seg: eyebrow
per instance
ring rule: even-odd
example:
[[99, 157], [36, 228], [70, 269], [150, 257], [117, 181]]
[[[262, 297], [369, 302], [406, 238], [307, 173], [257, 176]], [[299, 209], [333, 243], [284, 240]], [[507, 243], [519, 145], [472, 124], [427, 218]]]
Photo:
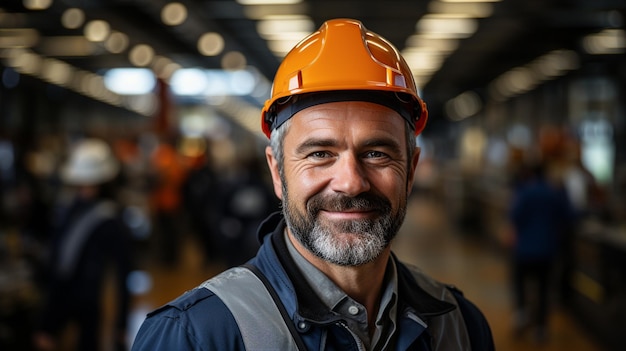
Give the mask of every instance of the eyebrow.
[[[382, 137], [378, 138], [368, 139], [358, 147], [387, 147], [391, 149], [394, 153], [400, 153], [402, 149], [400, 145], [395, 139], [386, 137]], [[312, 138], [306, 140], [298, 146], [295, 150], [298, 153], [304, 153], [308, 150], [312, 148], [321, 147], [333, 147], [338, 145], [338, 141], [331, 139], [320, 139]]]
[[308, 150], [312, 148], [321, 147], [332, 147], [338, 145], [337, 141], [330, 139], [319, 139], [311, 138], [313, 139], [308, 139], [304, 142], [302, 143], [295, 149], [296, 153], [304, 153]]
[[363, 145], [363, 146], [368, 147], [386, 147], [390, 148], [393, 152], [399, 154], [403, 151], [401, 146], [396, 139], [384, 137], [385, 138], [380, 138], [368, 139]]

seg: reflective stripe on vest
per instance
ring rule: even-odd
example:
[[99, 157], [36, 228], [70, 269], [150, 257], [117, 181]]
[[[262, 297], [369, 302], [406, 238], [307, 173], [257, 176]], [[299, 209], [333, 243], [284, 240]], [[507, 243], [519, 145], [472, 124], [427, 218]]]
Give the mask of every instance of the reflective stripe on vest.
[[246, 350], [293, 350], [298, 349], [275, 303], [263, 284], [254, 274], [244, 267], [234, 267], [199, 285], [209, 290], [219, 297], [232, 313], [240, 330]]
[[116, 213], [116, 207], [111, 201], [104, 201], [95, 205], [72, 223], [71, 226], [64, 237], [60, 247], [59, 261], [56, 268], [59, 275], [66, 278], [71, 277], [74, 273], [83, 252], [83, 248], [93, 233], [96, 227], [106, 220], [114, 218]]

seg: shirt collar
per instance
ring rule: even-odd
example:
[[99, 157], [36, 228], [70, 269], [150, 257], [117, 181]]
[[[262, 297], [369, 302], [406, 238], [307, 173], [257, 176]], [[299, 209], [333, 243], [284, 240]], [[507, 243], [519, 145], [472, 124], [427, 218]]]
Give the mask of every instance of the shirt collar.
[[364, 307], [349, 296], [321, 271], [307, 260], [295, 247], [285, 231], [284, 238], [290, 255], [308, 283], [327, 308], [343, 318], [351, 326], [351, 330], [357, 334], [369, 350], [371, 344], [377, 344], [381, 338], [385, 338], [384, 342], [386, 345], [394, 332], [397, 310], [397, 294], [398, 284], [396, 266], [393, 260], [389, 259], [384, 278], [384, 282], [380, 305], [376, 318], [374, 337], [369, 337], [367, 314]]
[[314, 291], [328, 308], [332, 310], [343, 300], [348, 296], [339, 288], [322, 272], [302, 256], [297, 250], [287, 235], [286, 230], [284, 232], [284, 239], [291, 257], [298, 268], [301, 272], [303, 277]]

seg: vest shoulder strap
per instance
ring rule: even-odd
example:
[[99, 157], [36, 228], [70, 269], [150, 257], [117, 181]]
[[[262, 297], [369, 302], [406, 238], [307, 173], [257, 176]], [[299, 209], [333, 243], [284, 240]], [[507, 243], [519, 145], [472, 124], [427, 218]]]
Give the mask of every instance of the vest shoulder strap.
[[[275, 300], [267, 289], [263, 281], [249, 269], [244, 267], [234, 267], [204, 282], [201, 286], [210, 290], [219, 297], [232, 313], [240, 330], [246, 350], [299, 350], [298, 346], [292, 335], [287, 323], [283, 318]], [[289, 321], [289, 325], [293, 326], [293, 322]]]

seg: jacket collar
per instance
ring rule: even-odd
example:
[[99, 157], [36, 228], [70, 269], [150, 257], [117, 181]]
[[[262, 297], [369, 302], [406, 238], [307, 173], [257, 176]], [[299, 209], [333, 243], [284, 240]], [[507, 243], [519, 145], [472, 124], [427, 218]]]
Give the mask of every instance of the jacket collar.
[[[329, 323], [339, 319], [335, 313], [328, 309], [314, 292], [298, 269], [289, 252], [283, 233], [286, 224], [281, 214], [276, 212], [266, 219], [259, 228], [258, 235], [260, 241], [264, 241], [263, 237], [271, 234], [270, 240], [266, 241], [266, 245], [270, 243], [276, 255], [294, 288], [296, 293], [298, 313], [302, 318], [319, 323]], [[407, 307], [412, 308], [424, 320], [450, 312], [457, 307], [452, 304], [435, 298], [418, 285], [410, 270], [393, 255], [391, 256], [398, 268], [398, 289], [400, 308]]]

